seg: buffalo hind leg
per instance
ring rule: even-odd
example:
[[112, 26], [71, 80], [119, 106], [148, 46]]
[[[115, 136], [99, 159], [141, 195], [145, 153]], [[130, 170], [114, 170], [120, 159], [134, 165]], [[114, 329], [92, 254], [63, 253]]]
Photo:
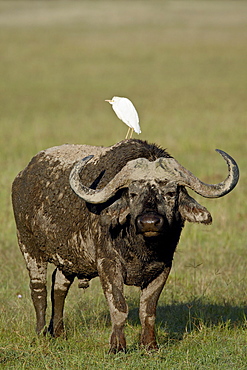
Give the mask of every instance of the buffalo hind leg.
[[128, 307], [125, 300], [123, 291], [124, 289], [123, 277], [121, 271], [121, 267], [113, 260], [104, 258], [99, 261], [98, 270], [104, 293], [108, 303], [111, 318], [112, 328], [112, 332], [110, 338], [110, 348], [109, 353], [116, 353], [120, 351], [126, 351], [126, 341], [124, 333], [124, 327], [128, 314]]
[[42, 258], [36, 258], [31, 256], [26, 250], [25, 245], [19, 242], [26, 264], [28, 271], [29, 271], [31, 296], [35, 310], [36, 314], [36, 330], [37, 334], [41, 333], [45, 326], [45, 316], [47, 305], [47, 291], [46, 284], [47, 266], [47, 262], [42, 260]]
[[53, 271], [52, 280], [51, 296], [52, 306], [52, 314], [49, 326], [48, 331], [53, 337], [58, 337], [64, 333], [63, 314], [65, 299], [67, 295], [69, 289], [74, 279], [74, 275], [66, 275], [61, 271], [57, 268]]
[[171, 268], [167, 267], [159, 276], [150, 283], [149, 283], [147, 287], [141, 290], [140, 301], [140, 309], [139, 314], [142, 328], [141, 339], [140, 344], [149, 350], [154, 349], [158, 349], [155, 333], [155, 329], [156, 309], [159, 297], [165, 284], [169, 274]]

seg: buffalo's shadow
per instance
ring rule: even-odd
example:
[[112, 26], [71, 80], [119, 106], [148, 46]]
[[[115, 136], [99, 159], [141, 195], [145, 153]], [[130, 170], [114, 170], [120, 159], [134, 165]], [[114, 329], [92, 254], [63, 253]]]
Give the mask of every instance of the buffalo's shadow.
[[[232, 327], [236, 327], [246, 325], [247, 307], [235, 306], [228, 303], [222, 305], [204, 302], [202, 299], [194, 299], [185, 303], [176, 302], [166, 305], [157, 305], [156, 327], [165, 331], [170, 338], [182, 339], [185, 333], [200, 329], [202, 327], [208, 327], [227, 324]], [[129, 311], [128, 322], [133, 325], [137, 325], [140, 323], [139, 318], [138, 306], [139, 302], [129, 301]]]
[[[172, 343], [176, 343], [177, 340], [182, 340], [185, 334], [191, 332], [200, 330], [205, 327], [222, 326], [226, 325], [231, 328], [242, 327], [246, 327], [247, 323], [246, 319], [247, 315], [247, 305], [233, 305], [229, 303], [221, 304], [216, 304], [208, 302], [204, 299], [191, 299], [190, 301], [184, 302], [174, 302], [166, 305], [162, 302], [157, 306], [156, 327], [158, 333], [157, 337], [159, 344], [165, 345], [168, 341], [172, 339]], [[84, 301], [82, 306], [80, 302], [75, 309], [75, 316], [78, 327], [86, 326], [87, 328], [97, 325], [102, 329], [102, 324], [106, 327], [110, 327], [111, 323], [109, 310], [105, 301], [104, 308], [95, 315], [94, 310], [89, 310], [90, 302]], [[135, 330], [140, 333], [139, 306], [139, 301], [138, 297], [127, 296], [126, 299], [129, 309], [128, 324], [136, 328]], [[69, 332], [73, 326], [72, 322], [67, 322], [67, 328]], [[83, 313], [85, 311], [85, 317]]]

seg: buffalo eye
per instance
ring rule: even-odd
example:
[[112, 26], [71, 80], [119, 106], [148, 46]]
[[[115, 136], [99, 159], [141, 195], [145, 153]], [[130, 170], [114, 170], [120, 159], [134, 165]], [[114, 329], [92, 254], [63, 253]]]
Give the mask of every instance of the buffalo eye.
[[131, 199], [134, 199], [137, 195], [137, 193], [132, 192], [129, 194]]
[[176, 196], [176, 192], [174, 191], [175, 192], [170, 191], [171, 192], [167, 192], [165, 195], [165, 197], [171, 198]]

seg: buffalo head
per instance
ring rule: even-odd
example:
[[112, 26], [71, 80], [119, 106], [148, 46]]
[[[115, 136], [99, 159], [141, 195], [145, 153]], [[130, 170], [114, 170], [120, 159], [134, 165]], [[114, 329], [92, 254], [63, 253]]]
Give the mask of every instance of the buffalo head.
[[182, 224], [186, 220], [190, 222], [198, 222], [208, 224], [212, 221], [210, 213], [202, 206], [189, 196], [185, 187], [187, 187], [204, 197], [211, 198], [216, 198], [221, 197], [231, 191], [237, 183], [239, 175], [237, 165], [233, 158], [221, 150], [217, 150], [223, 157], [227, 163], [229, 172], [227, 178], [219, 184], [206, 184], [201, 181], [177, 162], [174, 158], [159, 158], [154, 161], [150, 161], [145, 158], [139, 158], [128, 162], [103, 189], [91, 189], [82, 184], [80, 177], [80, 173], [84, 167], [94, 156], [89, 156], [76, 163], [70, 174], [70, 184], [75, 193], [87, 202], [93, 204], [101, 204], [107, 202], [118, 193], [122, 189], [121, 197], [116, 197], [116, 199], [108, 208], [108, 215], [120, 224], [124, 223], [129, 214], [134, 221], [137, 234], [142, 234], [146, 237], [153, 237], [162, 234], [168, 230], [176, 220]]

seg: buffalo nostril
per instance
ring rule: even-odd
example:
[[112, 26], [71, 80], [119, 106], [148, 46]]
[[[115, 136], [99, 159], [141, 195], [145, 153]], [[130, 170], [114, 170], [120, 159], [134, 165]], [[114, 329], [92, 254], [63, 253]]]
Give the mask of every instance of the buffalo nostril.
[[139, 231], [142, 232], [146, 232], [150, 231], [159, 232], [162, 230], [164, 224], [164, 220], [163, 216], [160, 215], [153, 212], [151, 212], [138, 216], [137, 221], [137, 226]]
[[158, 218], [157, 216], [154, 222], [156, 226], [162, 227], [164, 223], [164, 221], [163, 217], [162, 217], [158, 215], [157, 214]]

